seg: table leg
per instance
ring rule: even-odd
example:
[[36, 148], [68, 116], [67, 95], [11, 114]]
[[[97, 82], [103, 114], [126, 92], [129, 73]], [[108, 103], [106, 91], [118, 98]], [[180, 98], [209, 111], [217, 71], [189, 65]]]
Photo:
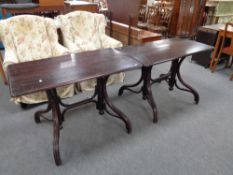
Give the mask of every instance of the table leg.
[[132, 89], [130, 88], [136, 87], [142, 83], [144, 79], [144, 77], [142, 73], [141, 76], [138, 82], [137, 82], [133, 84], [122, 86], [119, 90], [119, 91], [118, 95], [121, 96], [123, 95], [124, 90], [127, 90], [131, 92], [136, 93], [138, 94], [142, 92], [142, 89], [141, 89], [138, 91]]
[[[37, 124], [41, 122], [41, 118], [42, 118], [48, 121], [52, 121], [52, 120], [47, 118], [42, 115], [49, 112], [50, 112], [52, 108], [51, 109], [51, 105], [48, 99], [48, 104], [46, 109], [44, 110], [40, 110], [36, 112], [35, 111], [34, 118], [34, 119]], [[58, 95], [56, 90], [53, 90], [55, 100], [60, 104], [61, 102], [61, 100], [59, 96]], [[59, 120], [60, 126], [62, 129], [62, 124], [64, 121], [64, 117], [63, 115], [59, 115]]]
[[52, 110], [53, 120], [53, 153], [55, 162], [57, 166], [61, 165], [62, 162], [61, 161], [59, 147], [60, 130], [60, 126], [61, 120], [60, 122], [61, 116], [61, 112], [58, 101], [57, 100], [58, 97], [57, 96], [56, 89], [52, 89], [54, 90], [48, 90], [46, 91], [47, 93], [48, 100]]
[[43, 114], [48, 113], [50, 110], [51, 112], [51, 107], [50, 103], [48, 103], [47, 108], [44, 110], [40, 110], [35, 113], [34, 116], [35, 123], [40, 123], [41, 121], [40, 117], [41, 118], [43, 118], [50, 121], [50, 120], [44, 117]]
[[[195, 103], [198, 104], [199, 102], [199, 95], [198, 93], [194, 88], [184, 81], [180, 73], [180, 69], [181, 65], [185, 58], [185, 57], [173, 61], [171, 67], [171, 77], [170, 77], [168, 82], [169, 86], [169, 89], [172, 90], [173, 90], [174, 85], [175, 86], [180, 90], [184, 91], [189, 92], [192, 94], [193, 94]], [[178, 79], [181, 84], [186, 88], [184, 88], [180, 87], [177, 83], [177, 80]], [[176, 79], [176, 76], [178, 78]]]
[[[150, 67], [142, 67], [141, 76], [139, 80], [139, 81], [134, 84], [126, 85], [121, 87], [118, 94], [119, 94], [120, 97], [123, 94], [124, 90], [128, 90], [134, 93], [138, 93], [137, 94], [142, 92], [143, 99], [147, 100], [152, 109], [153, 113], [153, 122], [157, 122], [158, 118], [157, 117], [157, 110], [156, 103], [155, 103], [151, 89], [151, 76], [152, 66], [148, 66]], [[142, 81], [144, 83], [139, 91], [134, 91], [136, 90], [130, 89], [136, 87], [141, 84]]]
[[[131, 123], [127, 116], [117, 108], [114, 105], [111, 101], [108, 95], [107, 90], [106, 83], [107, 85], [108, 76], [106, 77], [102, 77], [97, 79], [97, 101], [96, 106], [97, 108], [100, 112], [100, 114], [103, 114], [105, 110], [109, 115], [110, 115], [114, 117], [118, 118], [124, 122], [126, 127], [127, 132], [130, 133], [131, 133], [132, 129]], [[111, 111], [108, 110], [110, 109]]]
[[153, 122], [156, 123], [157, 123], [158, 119], [157, 114], [158, 116], [157, 111], [157, 109], [156, 104], [154, 100], [151, 88], [151, 76], [152, 66], [148, 67], [143, 67], [142, 70], [142, 75], [144, 75], [143, 88], [142, 86], [143, 99], [146, 99], [151, 107], [153, 112]]

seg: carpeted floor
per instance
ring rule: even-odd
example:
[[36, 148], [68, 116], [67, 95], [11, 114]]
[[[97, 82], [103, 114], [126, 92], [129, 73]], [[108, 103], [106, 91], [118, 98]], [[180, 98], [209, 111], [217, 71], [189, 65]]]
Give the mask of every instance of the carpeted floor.
[[[93, 105], [89, 105], [68, 113], [61, 135], [60, 148], [63, 165], [57, 168], [54, 164], [52, 153], [52, 123], [44, 122], [38, 125], [34, 123], [33, 113], [37, 110], [46, 106], [44, 105], [26, 111], [9, 101], [8, 87], [1, 85], [0, 98], [0, 175], [233, 175], [233, 82], [229, 82], [229, 73], [233, 70], [222, 69], [213, 74], [209, 70], [187, 61], [183, 64], [182, 71], [184, 79], [191, 83], [199, 92], [201, 97], [199, 106], [194, 104], [192, 95], [176, 90], [169, 92], [165, 82], [153, 85], [153, 93], [156, 100], [159, 112], [159, 120], [158, 124], [153, 124], [151, 110], [146, 102], [141, 100], [141, 96], [126, 92], [124, 96], [119, 98], [116, 93], [121, 85], [117, 85], [109, 87], [109, 93], [115, 105], [121, 109], [132, 120], [133, 131], [131, 135], [126, 134], [123, 123], [107, 115], [100, 116]], [[125, 82], [134, 82], [139, 78], [140, 71], [127, 72]], [[154, 75], [167, 72], [170, 64], [163, 64], [154, 68]], [[90, 94], [79, 94], [73, 100], [78, 100]]]

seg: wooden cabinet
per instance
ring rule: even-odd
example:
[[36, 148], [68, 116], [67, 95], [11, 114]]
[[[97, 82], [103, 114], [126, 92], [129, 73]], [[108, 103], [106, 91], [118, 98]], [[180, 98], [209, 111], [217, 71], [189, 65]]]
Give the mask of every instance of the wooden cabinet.
[[97, 3], [93, 3], [84, 1], [65, 1], [65, 8], [66, 13], [70, 13], [69, 12], [78, 10], [81, 11], [87, 11], [95, 13], [99, 12], [98, 11], [98, 5]]
[[40, 4], [40, 6], [64, 6], [64, 0], [36, 0], [36, 2]]
[[139, 4], [143, 5], [147, 5], [147, 0], [141, 0], [141, 3]]
[[[120, 41], [125, 45], [128, 45], [129, 43], [128, 42], [130, 38], [130, 46], [131, 45], [140, 44], [148, 42], [156, 41], [161, 39], [161, 35], [157, 33], [155, 33], [148, 31], [143, 30], [138, 28], [132, 27], [129, 35], [128, 29], [128, 25], [121, 23], [113, 21], [111, 27], [111, 31], [112, 35], [111, 36], [116, 39]], [[108, 22], [107, 30], [107, 34], [110, 35], [110, 25]]]
[[174, 0], [173, 14], [171, 22], [170, 31], [170, 35], [175, 36], [191, 37], [195, 35], [197, 30], [197, 29], [201, 23], [201, 19], [202, 20], [205, 8], [206, 0]]

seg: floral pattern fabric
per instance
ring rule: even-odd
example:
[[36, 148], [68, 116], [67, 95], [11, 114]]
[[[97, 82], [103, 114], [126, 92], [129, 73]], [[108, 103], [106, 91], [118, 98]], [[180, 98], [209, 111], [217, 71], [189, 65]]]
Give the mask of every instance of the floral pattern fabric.
[[[68, 54], [69, 51], [58, 43], [58, 39], [57, 30], [55, 23], [52, 19], [37, 16], [29, 15], [22, 15], [14, 17], [5, 20], [0, 21], [0, 38], [5, 48], [5, 57], [3, 65], [5, 70], [9, 64], [38, 60], [61, 55]], [[19, 102], [24, 103], [30, 104], [43, 102], [48, 100], [45, 91], [19, 97], [13, 99], [14, 102], [19, 103]], [[64, 87], [58, 88], [58, 93], [61, 98], [71, 97], [74, 93], [74, 85], [70, 85]]]
[[[75, 11], [65, 15], [61, 15], [56, 18], [56, 22], [60, 27], [62, 32], [64, 45], [68, 48], [70, 52], [75, 53], [100, 49], [105, 48], [113, 48], [122, 47], [122, 43], [112, 38], [108, 37], [105, 33], [105, 29], [107, 24], [104, 15], [98, 14], [82, 11]], [[93, 90], [96, 84], [96, 80], [92, 79], [94, 80], [85, 81], [78, 84], [79, 89], [83, 91], [88, 91]], [[123, 72], [115, 75], [110, 76], [108, 81], [108, 85], [115, 83], [123, 82], [124, 76]]]

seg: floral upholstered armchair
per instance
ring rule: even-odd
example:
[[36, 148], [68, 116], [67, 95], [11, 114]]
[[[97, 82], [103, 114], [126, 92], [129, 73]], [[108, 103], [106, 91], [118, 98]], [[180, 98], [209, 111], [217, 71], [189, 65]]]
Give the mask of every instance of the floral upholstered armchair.
[[[0, 21], [0, 38], [5, 48], [5, 54], [3, 64], [4, 70], [6, 70], [7, 66], [11, 64], [19, 63], [28, 61], [32, 61], [67, 54], [70, 52], [58, 43], [58, 39], [57, 30], [54, 20], [47, 18], [37, 16], [29, 15], [21, 15], [4, 20]], [[33, 104], [42, 102], [47, 101], [47, 97], [44, 91], [36, 93], [19, 97], [13, 99], [14, 102], [19, 103]], [[58, 93], [61, 98], [71, 97], [74, 93], [74, 85], [69, 85], [69, 86], [58, 88]]]
[[[65, 15], [61, 15], [56, 18], [57, 24], [61, 29], [63, 37], [64, 46], [68, 48], [71, 53], [75, 53], [94, 50], [106, 48], [113, 48], [122, 47], [122, 43], [110, 37], [105, 34], [105, 28], [107, 24], [104, 15], [82, 11], [76, 11]], [[80, 90], [85, 91], [93, 90], [96, 84], [96, 80], [90, 80], [78, 84]], [[124, 76], [123, 72], [109, 77], [108, 84], [123, 82]]]

